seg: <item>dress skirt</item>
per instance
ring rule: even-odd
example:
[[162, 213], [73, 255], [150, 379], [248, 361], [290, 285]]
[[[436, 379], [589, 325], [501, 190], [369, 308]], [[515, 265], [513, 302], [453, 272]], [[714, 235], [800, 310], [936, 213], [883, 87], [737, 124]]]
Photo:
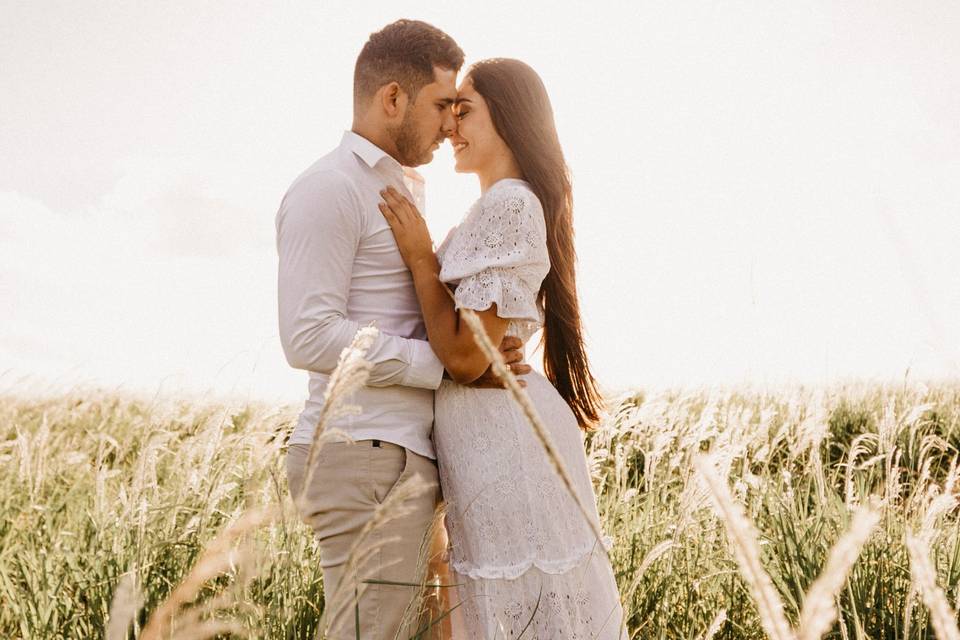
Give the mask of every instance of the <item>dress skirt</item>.
[[[462, 606], [454, 618], [454, 640], [480, 640], [523, 637], [545, 640], [578, 639], [618, 640], [625, 638], [618, 590], [607, 554], [608, 542], [599, 540], [552, 466], [544, 448], [509, 392], [502, 389], [476, 389], [445, 380], [436, 393], [434, 438], [443, 492], [447, 507], [446, 522], [450, 544], [450, 562]], [[570, 408], [549, 381], [538, 372], [525, 376], [527, 391], [552, 438], [577, 493], [595, 525], [599, 522], [581, 431]]]

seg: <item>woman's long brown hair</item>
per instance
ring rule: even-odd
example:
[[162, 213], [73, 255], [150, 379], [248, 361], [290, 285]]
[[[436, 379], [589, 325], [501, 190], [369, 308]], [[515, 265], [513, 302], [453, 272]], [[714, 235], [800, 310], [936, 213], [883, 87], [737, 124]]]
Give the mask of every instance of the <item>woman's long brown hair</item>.
[[590, 370], [584, 344], [576, 285], [574, 235], [572, 223], [572, 189], [570, 173], [562, 152], [548, 95], [542, 80], [532, 68], [517, 59], [496, 58], [480, 61], [472, 66], [466, 76], [486, 102], [495, 129], [511, 150], [526, 180], [539, 199], [544, 211], [551, 268], [538, 293], [544, 305], [545, 319], [542, 339], [544, 347], [544, 373], [572, 410], [582, 428], [589, 429], [597, 424], [603, 404], [597, 383]]

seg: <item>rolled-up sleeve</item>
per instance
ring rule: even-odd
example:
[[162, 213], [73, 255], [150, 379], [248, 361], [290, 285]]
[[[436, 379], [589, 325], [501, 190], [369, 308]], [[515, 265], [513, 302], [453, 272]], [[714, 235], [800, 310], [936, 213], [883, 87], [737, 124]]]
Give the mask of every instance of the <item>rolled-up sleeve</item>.
[[[289, 190], [282, 202], [276, 218], [278, 262], [278, 310], [281, 345], [288, 363], [294, 368], [328, 374], [334, 370], [343, 349], [349, 345], [361, 325], [347, 317], [346, 312], [354, 260], [363, 232], [362, 208], [354, 187], [346, 176], [336, 171], [323, 171], [304, 177]], [[370, 387], [399, 385], [436, 390], [442, 380], [443, 366], [426, 341], [388, 334], [381, 332], [366, 356], [374, 365], [367, 383]]]

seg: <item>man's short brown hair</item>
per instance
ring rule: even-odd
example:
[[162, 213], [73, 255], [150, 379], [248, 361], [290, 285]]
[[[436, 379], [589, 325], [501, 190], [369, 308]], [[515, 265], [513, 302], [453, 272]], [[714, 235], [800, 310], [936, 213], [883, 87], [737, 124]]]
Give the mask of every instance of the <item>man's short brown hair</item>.
[[386, 26], [377, 32], [372, 33], [357, 58], [354, 75], [354, 106], [355, 110], [385, 84], [396, 81], [407, 94], [412, 103], [421, 88], [434, 81], [434, 66], [459, 72], [464, 60], [463, 51], [449, 35], [428, 23], [416, 20], [401, 19]]

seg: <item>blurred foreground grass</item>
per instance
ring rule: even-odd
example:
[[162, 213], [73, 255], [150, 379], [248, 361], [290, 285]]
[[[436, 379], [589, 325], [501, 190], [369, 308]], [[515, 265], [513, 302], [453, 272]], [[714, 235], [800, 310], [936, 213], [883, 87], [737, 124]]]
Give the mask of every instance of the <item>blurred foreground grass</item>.
[[[957, 457], [960, 452], [960, 383], [902, 386], [850, 385], [825, 389], [785, 388], [775, 392], [746, 389], [637, 392], [615, 399], [610, 419], [586, 441], [605, 530], [615, 539], [612, 557], [633, 638], [702, 638], [721, 608], [727, 613], [713, 638], [763, 638], [758, 609], [743, 580], [723, 528], [693, 470], [693, 455], [709, 450], [760, 535], [759, 554], [793, 625], [832, 547], [850, 524], [852, 510], [873, 495], [881, 506], [881, 520], [860, 553], [836, 599], [840, 617], [824, 638], [933, 638], [927, 607], [913, 590], [905, 533], [919, 532], [930, 546], [938, 583], [955, 611], [960, 600], [960, 531], [958, 525]], [[0, 398], [0, 638], [102, 638], [108, 630], [110, 608], [123, 575], [142, 591], [129, 637], [138, 637], [150, 613], [167, 598], [216, 535], [243, 512], [264, 505], [284, 505], [284, 515], [251, 533], [250, 552], [201, 589], [199, 601], [217, 599], [215, 616], [229, 618], [256, 638], [311, 638], [324, 603], [318, 554], [309, 530], [294, 517], [286, 490], [282, 453], [297, 412], [295, 408], [145, 399], [91, 391], [45, 399]]]

